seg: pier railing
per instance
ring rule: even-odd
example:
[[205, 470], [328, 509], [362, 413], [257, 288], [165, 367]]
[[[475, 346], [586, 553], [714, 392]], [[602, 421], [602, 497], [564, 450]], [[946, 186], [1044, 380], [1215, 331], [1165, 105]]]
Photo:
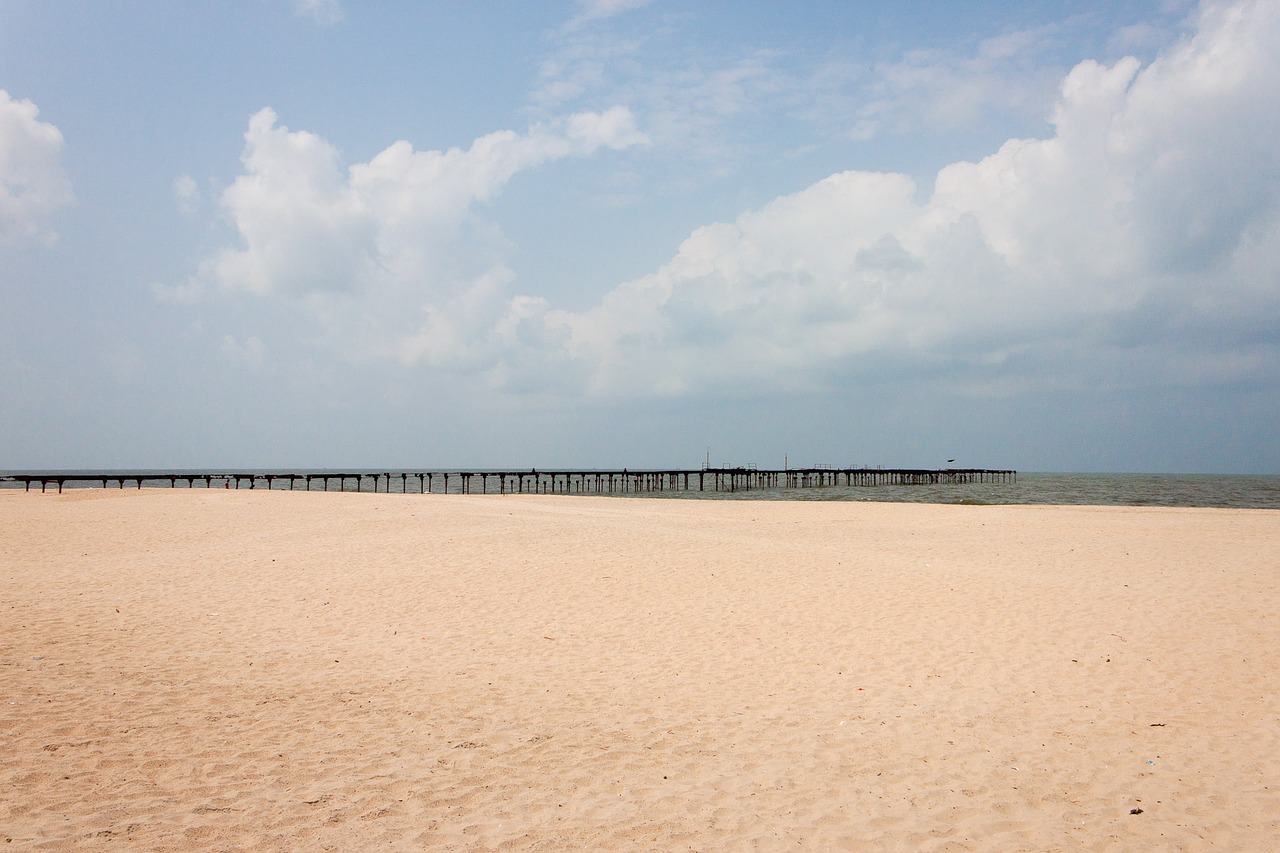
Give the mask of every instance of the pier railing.
[[30, 472], [16, 472], [0, 475], [0, 485], [30, 491], [37, 484], [42, 492], [56, 486], [59, 493], [66, 487], [136, 488], [151, 487], [257, 488], [317, 491], [489, 494], [634, 494], [671, 491], [728, 492], [757, 489], [927, 485], [1016, 482], [1016, 470], [967, 468], [913, 469], [855, 467], [839, 468], [824, 466], [770, 470], [729, 466], [694, 469], [610, 470], [581, 469], [510, 471], [461, 471], [427, 470], [392, 472], [361, 471], [341, 472], [289, 471], [211, 472], [206, 471]]

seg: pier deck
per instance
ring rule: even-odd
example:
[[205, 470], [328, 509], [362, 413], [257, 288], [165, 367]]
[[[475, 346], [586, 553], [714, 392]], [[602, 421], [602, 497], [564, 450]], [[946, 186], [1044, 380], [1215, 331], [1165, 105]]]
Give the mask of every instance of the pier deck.
[[749, 467], [706, 467], [698, 469], [632, 469], [608, 470], [584, 469], [509, 471], [420, 470], [395, 472], [359, 471], [246, 471], [124, 471], [81, 473], [47, 472], [16, 472], [0, 475], [0, 483], [12, 488], [21, 483], [28, 492], [36, 484], [43, 492], [55, 485], [60, 493], [64, 486], [114, 488], [150, 486], [224, 488], [253, 488], [372, 492], [485, 494], [619, 494], [673, 491], [735, 491], [772, 488], [814, 488], [836, 486], [920, 485], [1016, 482], [1016, 470], [963, 468], [919, 469], [851, 467], [843, 468], [827, 467], [768, 469]]

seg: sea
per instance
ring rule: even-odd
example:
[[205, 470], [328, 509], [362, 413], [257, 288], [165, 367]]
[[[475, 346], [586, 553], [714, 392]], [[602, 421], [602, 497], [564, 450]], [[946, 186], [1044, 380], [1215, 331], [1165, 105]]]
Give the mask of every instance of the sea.
[[870, 501], [977, 505], [1028, 504], [1245, 508], [1280, 509], [1280, 476], [1018, 472], [1015, 482], [971, 484], [836, 486], [767, 489], [716, 493], [658, 493], [657, 497], [683, 497], [727, 499]]
[[[1244, 508], [1280, 509], [1280, 476], [1180, 474], [1019, 472], [1013, 482], [960, 484], [854, 486], [816, 486], [801, 488], [758, 488], [729, 491], [672, 490], [631, 493], [619, 496], [661, 499], [839, 501], [899, 502], [978, 505], [1032, 504]], [[25, 472], [80, 477], [118, 476], [121, 472], [93, 471]], [[0, 488], [23, 489], [23, 483], [3, 480], [6, 472], [0, 472]], [[412, 493], [418, 490], [416, 475], [403, 482], [403, 487]], [[169, 487], [167, 480], [146, 480], [146, 487]], [[100, 488], [99, 484], [67, 483], [66, 488]], [[402, 481], [396, 476], [390, 483], [392, 493], [402, 490]], [[450, 483], [450, 492], [457, 492], [460, 482], [455, 474]], [[274, 489], [289, 489], [287, 482], [277, 480]], [[435, 476], [435, 491], [443, 486], [438, 472]], [[354, 492], [354, 481], [348, 480], [344, 488]], [[372, 491], [369, 479], [365, 481], [363, 491]], [[323, 468], [300, 473], [324, 474]], [[317, 481], [312, 488], [319, 489], [322, 484]], [[261, 480], [256, 488], [266, 488]], [[179, 489], [187, 484], [179, 480]]]

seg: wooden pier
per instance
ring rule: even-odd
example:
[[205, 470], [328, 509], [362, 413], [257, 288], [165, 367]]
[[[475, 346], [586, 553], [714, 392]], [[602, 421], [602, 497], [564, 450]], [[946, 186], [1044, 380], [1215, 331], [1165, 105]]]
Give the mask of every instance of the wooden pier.
[[905, 469], [858, 467], [816, 467], [767, 470], [750, 466], [667, 470], [598, 470], [458, 471], [428, 470], [393, 472], [358, 471], [352, 472], [311, 471], [289, 472], [126, 471], [86, 473], [37, 472], [0, 474], [0, 483], [12, 488], [21, 483], [28, 492], [37, 483], [42, 492], [55, 486], [60, 494], [65, 486], [117, 488], [152, 486], [222, 488], [257, 488], [294, 490], [440, 494], [638, 494], [661, 492], [733, 492], [749, 490], [991, 483], [1016, 483], [1017, 471], [1009, 469]]

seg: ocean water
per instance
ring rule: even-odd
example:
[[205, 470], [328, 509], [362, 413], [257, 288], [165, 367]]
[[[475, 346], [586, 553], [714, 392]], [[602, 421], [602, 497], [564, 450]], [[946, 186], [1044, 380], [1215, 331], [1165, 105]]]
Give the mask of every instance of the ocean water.
[[[877, 486], [827, 486], [800, 488], [741, 489], [737, 491], [684, 491], [632, 492], [619, 496], [659, 499], [684, 498], [715, 500], [801, 500], [911, 502], [951, 504], [1044, 504], [1248, 508], [1280, 509], [1280, 476], [1183, 475], [1062, 473], [1018, 473], [1016, 482], [1004, 483]], [[37, 473], [114, 477], [126, 472], [32, 472]], [[403, 486], [410, 493], [419, 491], [416, 476], [403, 481]], [[402, 482], [397, 476], [389, 483], [391, 492], [401, 492]], [[99, 484], [67, 483], [66, 488], [99, 488]], [[457, 492], [461, 486], [458, 476], [450, 477], [450, 492]], [[168, 480], [146, 481], [147, 487], [168, 487]], [[23, 484], [0, 480], [0, 488], [23, 488]], [[434, 474], [434, 491], [441, 491], [443, 484], [440, 473]], [[276, 481], [274, 489], [289, 489], [287, 481]], [[371, 480], [365, 480], [363, 491], [372, 491]], [[354, 481], [347, 480], [346, 491], [354, 491]], [[311, 488], [319, 490], [324, 486], [317, 480]], [[258, 481], [257, 488], [266, 488], [265, 482]], [[318, 474], [324, 471], [313, 470], [300, 472]], [[387, 488], [384, 477], [379, 490]], [[336, 481], [329, 488], [338, 490]]]
[[720, 499], [814, 500], [941, 503], [948, 504], [1037, 504], [1249, 508], [1280, 509], [1280, 476], [1183, 475], [1058, 473], [1018, 473], [1016, 483], [847, 487], [838, 486], [711, 493], [657, 493], [655, 497], [686, 497]]

